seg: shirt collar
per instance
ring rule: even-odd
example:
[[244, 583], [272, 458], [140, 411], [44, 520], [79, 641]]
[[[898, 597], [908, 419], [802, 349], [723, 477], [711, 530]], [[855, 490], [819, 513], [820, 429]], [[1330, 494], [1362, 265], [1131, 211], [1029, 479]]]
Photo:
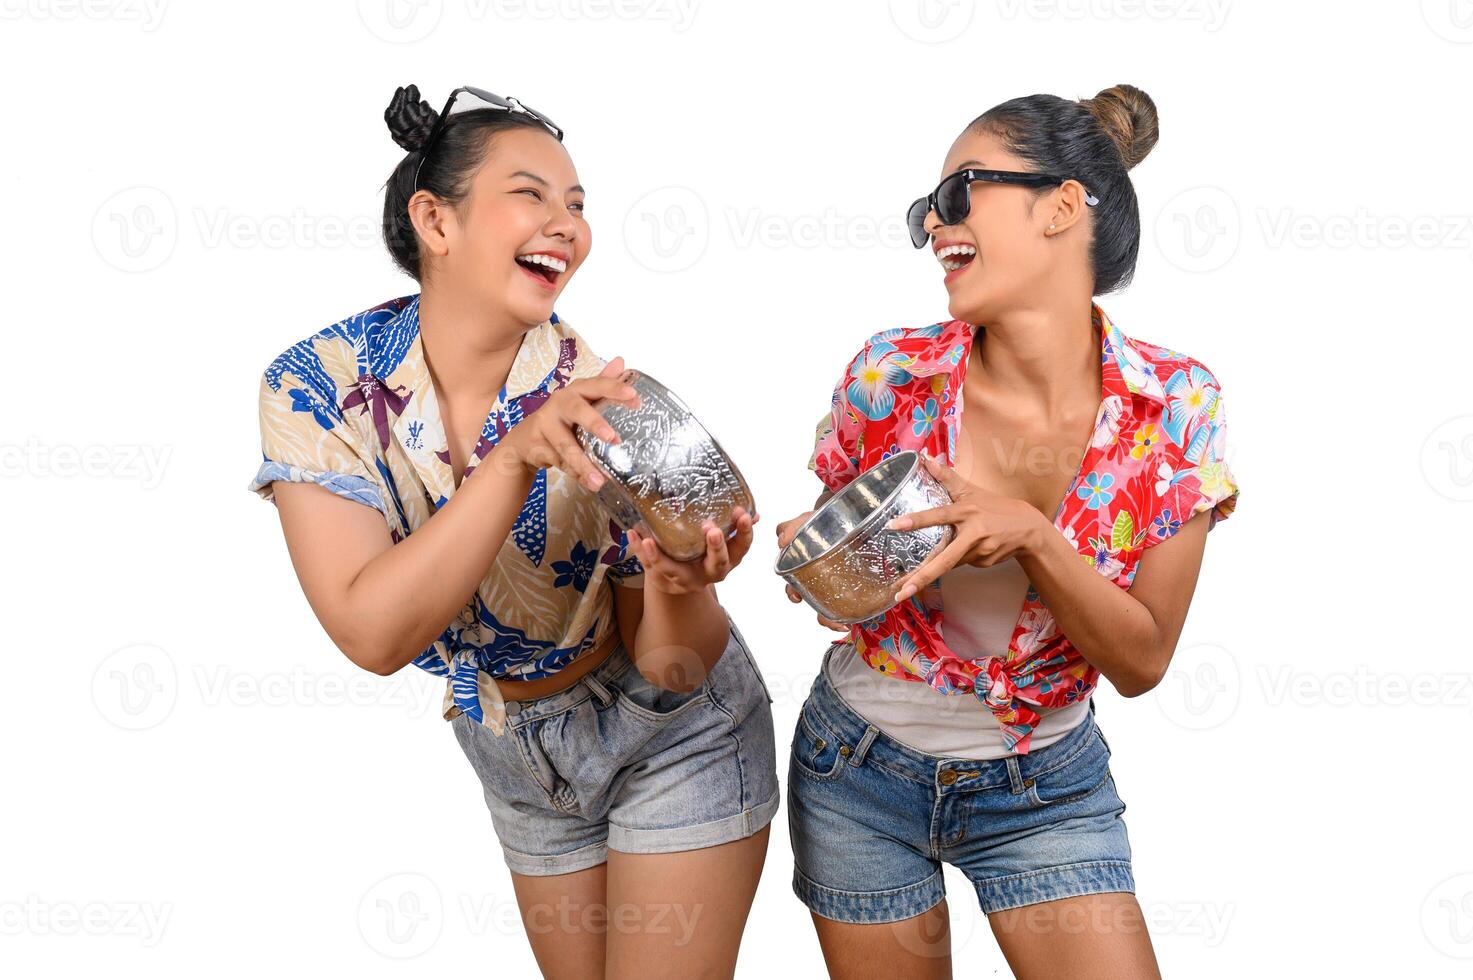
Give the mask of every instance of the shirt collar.
[[[448, 500], [455, 487], [441, 413], [423, 349], [419, 315], [420, 298], [417, 294], [385, 327], [383, 335], [408, 334], [410, 338], [403, 357], [383, 381], [390, 390], [400, 392], [407, 402], [404, 410], [394, 421], [394, 435], [438, 508]], [[500, 440], [494, 426], [509, 406], [543, 386], [561, 366], [560, 320], [555, 313], [548, 320], [531, 329], [523, 338], [505, 381], [486, 417], [476, 451], [489, 440]], [[472, 469], [479, 458], [474, 449], [467, 466]]]
[[[1102, 373], [1102, 396], [1117, 396], [1124, 402], [1135, 394], [1166, 405], [1166, 393], [1155, 369], [1155, 363], [1134, 340], [1128, 337], [1097, 303], [1092, 303], [1092, 321], [1100, 338]], [[923, 377], [953, 370], [969, 356], [971, 346], [980, 328], [956, 320], [927, 329], [935, 331], [936, 339], [927, 353], [916, 355], [904, 368], [914, 376]]]

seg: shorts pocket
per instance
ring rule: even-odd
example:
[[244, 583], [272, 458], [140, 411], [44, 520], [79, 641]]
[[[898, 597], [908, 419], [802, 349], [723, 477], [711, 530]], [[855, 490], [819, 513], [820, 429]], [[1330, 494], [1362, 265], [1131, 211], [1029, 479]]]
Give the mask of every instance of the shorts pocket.
[[1085, 747], [1066, 763], [1024, 779], [1024, 796], [1034, 806], [1060, 806], [1090, 796], [1104, 786], [1110, 777], [1108, 751], [1096, 726], [1088, 735]]
[[852, 747], [841, 744], [840, 740], [812, 715], [806, 706], [800, 713], [793, 743], [790, 764], [792, 768], [807, 778], [819, 781], [827, 781], [839, 778], [847, 766]]
[[692, 706], [709, 700], [709, 679], [690, 692], [678, 692], [650, 683], [632, 663], [617, 680], [615, 687], [616, 698], [620, 711], [637, 719], [655, 725], [662, 725]]

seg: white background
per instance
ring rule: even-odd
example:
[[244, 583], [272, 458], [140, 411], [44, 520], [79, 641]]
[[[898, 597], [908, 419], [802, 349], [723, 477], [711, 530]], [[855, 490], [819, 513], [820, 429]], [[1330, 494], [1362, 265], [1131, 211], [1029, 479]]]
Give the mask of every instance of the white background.
[[[1473, 400], [1468, 381], [1473, 214], [1468, 181], [1473, 9], [1468, 0], [1386, 3], [909, 0], [811, 4], [701, 0], [368, 0], [335, 4], [0, 0], [0, 64], [4, 64], [5, 319], [11, 340], [3, 434], [8, 673], [1, 688], [0, 967], [7, 975], [240, 976], [327, 969], [358, 977], [534, 974], [479, 786], [438, 711], [442, 683], [411, 668], [384, 679], [353, 669], [318, 627], [292, 576], [274, 511], [244, 489], [259, 460], [255, 398], [258, 373], [285, 346], [345, 316], [413, 289], [377, 242], [382, 183], [400, 156], [380, 116], [398, 84], [417, 83], [437, 109], [451, 86], [469, 83], [522, 97], [560, 122], [585, 185], [597, 248], [558, 306], [604, 357], [620, 354], [676, 387], [739, 460], [759, 496], [761, 544], [722, 592], [773, 686], [782, 772], [797, 712], [829, 637], [771, 574], [774, 524], [807, 507], [819, 486], [805, 468], [812, 428], [844, 363], [871, 332], [945, 318], [940, 268], [908, 244], [899, 215], [938, 179], [946, 147], [966, 122], [1000, 100], [1041, 91], [1078, 99], [1120, 81], [1142, 86], [1158, 103], [1162, 140], [1134, 176], [1144, 231], [1135, 285], [1101, 303], [1128, 334], [1193, 354], [1217, 373], [1230, 409], [1230, 462], [1243, 490], [1237, 514], [1216, 528], [1171, 675], [1139, 700], [1098, 695], [1132, 842], [1139, 893], [1167, 977], [1466, 975], [1473, 965], [1473, 848], [1467, 835], [1473, 682], [1465, 620], [1473, 506]], [[779, 812], [738, 975], [817, 976], [822, 966], [807, 914], [792, 894], [785, 810]], [[948, 871], [958, 975], [1009, 976], [964, 879]]]

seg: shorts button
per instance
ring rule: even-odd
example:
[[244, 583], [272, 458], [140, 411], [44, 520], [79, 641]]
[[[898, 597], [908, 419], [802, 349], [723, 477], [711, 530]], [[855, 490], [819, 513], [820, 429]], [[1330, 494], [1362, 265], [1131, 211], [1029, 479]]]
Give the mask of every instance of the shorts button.
[[1025, 779], [1023, 784], [1025, 788], [1032, 788], [1035, 784], [1035, 779], [1030, 777], [1031, 778]]
[[839, 752], [840, 755], [846, 757], [850, 755], [851, 749], [846, 745], [841, 745]]
[[505, 714], [510, 717], [513, 717], [518, 715], [520, 711], [520, 703], [516, 701], [508, 701], [504, 705]]
[[952, 770], [943, 770], [938, 777], [938, 781], [944, 786], [949, 786], [954, 784], [957, 780], [957, 773]]

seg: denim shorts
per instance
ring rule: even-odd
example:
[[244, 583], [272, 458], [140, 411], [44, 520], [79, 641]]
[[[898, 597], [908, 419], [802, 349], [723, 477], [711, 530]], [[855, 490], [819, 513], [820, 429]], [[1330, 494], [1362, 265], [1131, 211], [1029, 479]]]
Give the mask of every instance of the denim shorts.
[[795, 862], [794, 891], [816, 915], [848, 923], [886, 923], [922, 914], [945, 898], [941, 862], [957, 866], [974, 886], [985, 914], [1083, 894], [1135, 891], [1124, 810], [1109, 769], [1110, 750], [1096, 722], [1093, 701], [1087, 718], [1060, 740], [1035, 752], [992, 760], [964, 760], [927, 755], [882, 734], [837, 695], [822, 669], [798, 719], [789, 766], [788, 814]]
[[540, 699], [507, 703], [507, 726], [502, 736], [460, 714], [451, 723], [456, 736], [482, 783], [486, 802], [508, 866], [517, 874], [541, 876], [571, 873], [604, 863], [609, 848], [628, 853], [665, 853], [708, 847], [751, 836], [771, 822], [779, 803], [770, 694], [742, 637], [733, 625], [725, 650], [700, 687], [682, 694], [646, 682], [620, 643], [607, 659], [572, 687]]

